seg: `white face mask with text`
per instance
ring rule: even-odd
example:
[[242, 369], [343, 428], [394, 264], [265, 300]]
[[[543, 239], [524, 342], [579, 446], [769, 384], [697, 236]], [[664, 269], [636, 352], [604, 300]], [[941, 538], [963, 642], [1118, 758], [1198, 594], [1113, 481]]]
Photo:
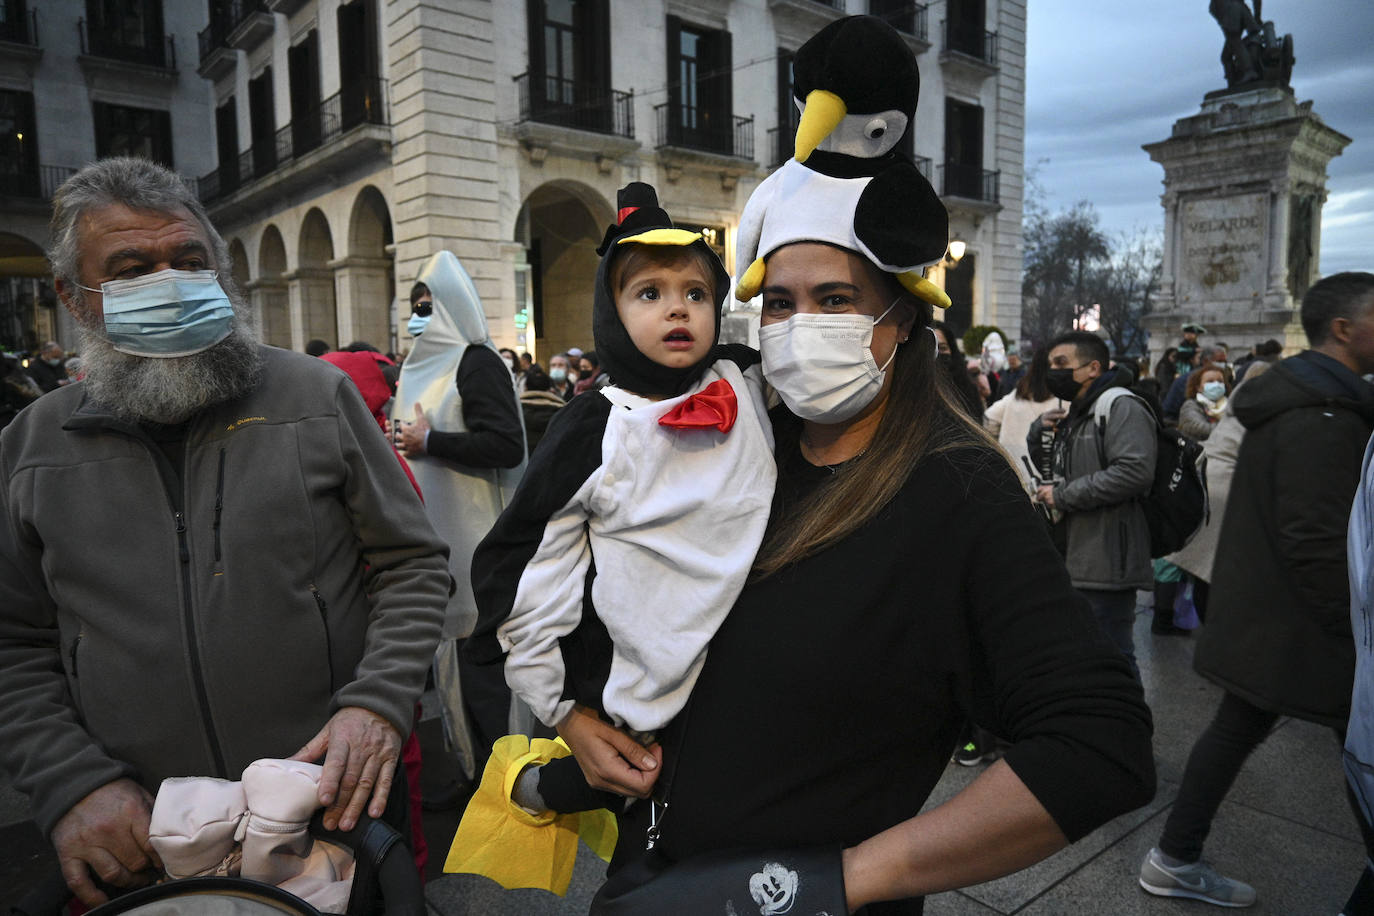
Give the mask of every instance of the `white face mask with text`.
[[860, 314], [794, 314], [785, 321], [761, 327], [759, 335], [763, 372], [789, 409], [800, 418], [823, 424], [841, 423], [856, 415], [871, 403], [882, 389], [886, 369], [895, 356], [896, 348], [883, 366], [878, 367], [870, 349], [874, 327], [897, 305], [895, 301], [876, 319]]

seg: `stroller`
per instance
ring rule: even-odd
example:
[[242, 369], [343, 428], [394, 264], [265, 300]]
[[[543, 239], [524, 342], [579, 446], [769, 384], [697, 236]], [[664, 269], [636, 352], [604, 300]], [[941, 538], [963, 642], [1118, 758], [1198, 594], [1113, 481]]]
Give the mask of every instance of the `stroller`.
[[[353, 878], [348, 893], [346, 916], [370, 916], [375, 913], [422, 916], [427, 912], [420, 880], [411, 855], [399, 832], [383, 822], [364, 816], [351, 831], [325, 830], [320, 810], [309, 819], [308, 836], [353, 852]], [[87, 912], [94, 916], [133, 914], [137, 916], [167, 916], [190, 911], [211, 916], [254, 916], [283, 913], [321, 916], [321, 911], [283, 888], [242, 877], [210, 876], [182, 878], [124, 893], [103, 886], [111, 901]], [[54, 873], [9, 910], [11, 916], [62, 916], [71, 897], [61, 873]]]

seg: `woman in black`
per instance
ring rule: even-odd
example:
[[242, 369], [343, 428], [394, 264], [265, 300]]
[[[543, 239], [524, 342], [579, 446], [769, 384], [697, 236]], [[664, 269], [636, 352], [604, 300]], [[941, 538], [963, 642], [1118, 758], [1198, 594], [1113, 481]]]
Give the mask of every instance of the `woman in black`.
[[[871, 914], [919, 914], [923, 895], [985, 881], [1030, 865], [1154, 795], [1150, 715], [1124, 658], [1103, 640], [1002, 451], [965, 416], [936, 360], [928, 307], [903, 291], [893, 278], [850, 250], [804, 241], [782, 247], [768, 256], [760, 340], [766, 372], [785, 402], [774, 412], [779, 479], [770, 525], [753, 576], [713, 642], [689, 706], [662, 736], [664, 766], [654, 796], [668, 807], [640, 802], [625, 815], [611, 875], [642, 873], [645, 859], [662, 868], [719, 849], [830, 848], [850, 907]], [[1012, 742], [1005, 755], [945, 806], [917, 815], [948, 762], [960, 727], [969, 716]], [[816, 358], [816, 340], [850, 339], [835, 324], [872, 332], [865, 350], [849, 351], [866, 366], [868, 354], [882, 374], [847, 371], [844, 358]], [[644, 851], [651, 810], [658, 821], [655, 849]], [[628, 790], [605, 772], [592, 779], [601, 788]], [[1000, 540], [998, 551], [985, 549], [990, 531]], [[624, 738], [604, 725], [607, 744]]]

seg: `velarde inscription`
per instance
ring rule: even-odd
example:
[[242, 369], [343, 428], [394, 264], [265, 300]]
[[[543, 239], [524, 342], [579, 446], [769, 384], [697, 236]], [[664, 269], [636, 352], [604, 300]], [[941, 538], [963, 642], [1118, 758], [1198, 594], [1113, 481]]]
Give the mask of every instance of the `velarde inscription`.
[[1265, 290], [1268, 229], [1267, 221], [1267, 195], [1260, 192], [1232, 197], [1191, 200], [1183, 203], [1181, 217], [1181, 238], [1182, 265], [1186, 280], [1184, 287], [1199, 290], [1204, 298], [1213, 301], [1243, 299], [1248, 300]]

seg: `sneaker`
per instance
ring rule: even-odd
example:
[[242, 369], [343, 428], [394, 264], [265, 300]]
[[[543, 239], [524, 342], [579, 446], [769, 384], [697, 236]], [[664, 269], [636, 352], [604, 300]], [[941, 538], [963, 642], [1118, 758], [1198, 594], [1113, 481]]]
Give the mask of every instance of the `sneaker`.
[[953, 758], [954, 762], [962, 766], [971, 767], [977, 765], [984, 761], [984, 755], [982, 751], [975, 742], [970, 741], [956, 751]]
[[1152, 848], [1140, 868], [1139, 884], [1146, 891], [1154, 895], [1190, 898], [1225, 907], [1248, 907], [1256, 901], [1257, 895], [1252, 887], [1242, 882], [1222, 876], [1209, 864], [1201, 862], [1172, 867], [1165, 864], [1158, 848]]

